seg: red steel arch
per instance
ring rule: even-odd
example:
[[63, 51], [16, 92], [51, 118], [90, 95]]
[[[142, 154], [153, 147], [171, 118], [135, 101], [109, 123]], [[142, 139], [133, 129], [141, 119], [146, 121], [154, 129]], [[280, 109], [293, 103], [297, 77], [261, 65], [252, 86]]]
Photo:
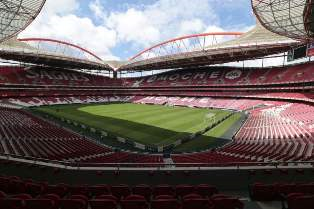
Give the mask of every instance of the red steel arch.
[[94, 53], [90, 51], [75, 44], [70, 43], [63, 41], [53, 39], [45, 38], [19, 38], [18, 41], [25, 42], [49, 42], [57, 44], [59, 44], [75, 48], [88, 54], [100, 61], [104, 61], [101, 58]]
[[208, 32], [210, 33], [206, 33], [198, 34], [188, 35], [172, 39], [162, 42], [146, 49], [140, 52], [134, 56], [129, 59], [129, 61], [131, 61], [135, 60], [143, 55], [148, 52], [153, 50], [154, 49], [176, 42], [181, 41], [188, 39], [196, 38], [201, 39], [202, 37], [205, 41], [206, 37], [225, 36], [239, 36], [243, 34], [243, 32]]

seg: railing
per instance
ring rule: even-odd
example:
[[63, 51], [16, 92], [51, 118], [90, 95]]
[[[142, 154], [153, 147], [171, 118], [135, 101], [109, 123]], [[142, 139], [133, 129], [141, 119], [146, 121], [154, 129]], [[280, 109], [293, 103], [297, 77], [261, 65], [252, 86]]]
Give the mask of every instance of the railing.
[[6, 160], [10, 162], [15, 162], [24, 163], [30, 165], [34, 165], [55, 168], [70, 170], [100, 171], [103, 170], [136, 170], [140, 171], [151, 170], [169, 170], [178, 171], [182, 170], [186, 171], [191, 170], [236, 170], [267, 169], [290, 168], [314, 168], [314, 161], [298, 161], [276, 162], [243, 162], [221, 163], [215, 163], [211, 162], [205, 163], [177, 163], [173, 164], [165, 163], [91, 163], [69, 162], [53, 160], [37, 158], [16, 156], [12, 155], [3, 154], [0, 156], [0, 160]]

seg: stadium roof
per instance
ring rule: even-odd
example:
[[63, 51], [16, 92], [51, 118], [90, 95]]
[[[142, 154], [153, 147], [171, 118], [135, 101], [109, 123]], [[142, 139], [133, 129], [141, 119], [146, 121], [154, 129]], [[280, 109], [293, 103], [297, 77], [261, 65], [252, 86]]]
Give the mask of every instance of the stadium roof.
[[77, 45], [62, 41], [51, 39], [42, 39], [38, 38], [20, 39], [12, 38], [0, 44], [0, 58], [6, 60], [10, 60], [27, 63], [45, 65], [55, 67], [59, 67], [77, 69], [108, 70], [112, 70], [112, 67], [105, 63], [97, 56], [88, 50], [81, 47]]
[[264, 27], [273, 32], [281, 35], [296, 39], [300, 39], [304, 40], [313, 39], [314, 32], [313, 27], [313, 11], [312, 13], [313, 5], [313, 0], [256, 0], [252, 0], [252, 4], [253, 10], [256, 16], [263, 25]]
[[[90, 51], [74, 44], [58, 40], [38, 38], [30, 38], [17, 40], [15, 35], [33, 21], [40, 11], [46, 0], [1, 0], [0, 5], [1, 14], [0, 17], [0, 41], [4, 41], [0, 44], [0, 59], [12, 60], [20, 62], [60, 67], [88, 69], [95, 70], [134, 71], [143, 71], [204, 66], [229, 62], [247, 60], [259, 58], [288, 51], [290, 49], [304, 43], [277, 34], [289, 34], [294, 37], [306, 34], [306, 28], [303, 20], [300, 15], [302, 11], [308, 12], [307, 0], [293, 1], [267, 0], [252, 0], [252, 4], [254, 11], [262, 24], [257, 23], [256, 27], [244, 34], [237, 32], [224, 32], [199, 34], [181, 37], [169, 40], [161, 43], [142, 51], [128, 61], [110, 61], [106, 62]], [[221, 38], [224, 42], [214, 42], [218, 36], [223, 36], [228, 38]], [[288, 20], [282, 20], [288, 16]], [[289, 20], [291, 24], [285, 23]], [[282, 3], [285, 1], [288, 6]], [[231, 35], [234, 39], [230, 40]]]
[[128, 63], [120, 67], [119, 70], [147, 70], [158, 69], [181, 68], [193, 66], [202, 66], [225, 63], [227, 59], [229, 62], [260, 58], [266, 56], [285, 52], [295, 46], [302, 44], [301, 42], [276, 34], [265, 29], [261, 24], [257, 23], [253, 29], [237, 38], [233, 40], [208, 46], [203, 49], [190, 52], [170, 54], [137, 61], [132, 60]]
[[[71, 43], [50, 39], [31, 38], [18, 40], [13, 38], [0, 44], [0, 59], [13, 60], [26, 63], [41, 64], [57, 67], [64, 67], [76, 69], [79, 68], [83, 69], [100, 70], [131, 71], [138, 71], [192, 67], [204, 66], [229, 62], [253, 59], [288, 51], [292, 47], [302, 44], [301, 42], [276, 34], [265, 29], [261, 24], [257, 23], [255, 27], [245, 34], [232, 32], [230, 33], [211, 33], [188, 36], [170, 40], [154, 46], [139, 53], [135, 58], [128, 61], [112, 61], [104, 62], [97, 56], [88, 50]], [[205, 38], [214, 37], [217, 35], [235, 35], [239, 37], [231, 40], [220, 43], [209, 43]], [[163, 54], [155, 52], [163, 50]], [[65, 51], [65, 47], [71, 49]], [[191, 44], [195, 41], [195, 45]], [[48, 48], [45, 44], [49, 44]]]
[[46, 0], [1, 0], [0, 3], [0, 42], [8, 39], [14, 36], [18, 33], [23, 30], [34, 20], [41, 10]]

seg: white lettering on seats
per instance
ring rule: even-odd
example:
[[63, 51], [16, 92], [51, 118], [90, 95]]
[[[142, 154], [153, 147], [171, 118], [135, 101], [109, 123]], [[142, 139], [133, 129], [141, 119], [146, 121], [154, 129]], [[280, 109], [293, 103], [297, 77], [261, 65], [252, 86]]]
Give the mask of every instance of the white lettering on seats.
[[234, 70], [232, 71], [231, 71], [225, 74], [225, 78], [232, 80], [236, 79], [240, 77], [241, 77], [242, 73], [242, 71], [240, 70]]

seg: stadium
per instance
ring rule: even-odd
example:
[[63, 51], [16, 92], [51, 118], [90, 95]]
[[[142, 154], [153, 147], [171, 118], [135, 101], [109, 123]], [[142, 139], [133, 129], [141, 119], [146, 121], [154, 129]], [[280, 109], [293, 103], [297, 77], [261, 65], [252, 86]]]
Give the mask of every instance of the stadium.
[[[46, 0], [1, 0], [0, 5], [0, 175], [0, 209], [217, 209], [314, 209], [314, 65], [312, 59], [314, 52], [313, 2], [309, 0], [252, 0], [251, 5], [257, 24], [247, 32], [212, 32], [175, 37], [156, 44], [143, 50], [124, 61], [106, 61], [91, 50], [77, 44], [53, 38], [39, 37], [18, 37], [20, 33], [30, 26], [43, 9]], [[277, 60], [275, 65], [267, 65], [267, 60]]]

